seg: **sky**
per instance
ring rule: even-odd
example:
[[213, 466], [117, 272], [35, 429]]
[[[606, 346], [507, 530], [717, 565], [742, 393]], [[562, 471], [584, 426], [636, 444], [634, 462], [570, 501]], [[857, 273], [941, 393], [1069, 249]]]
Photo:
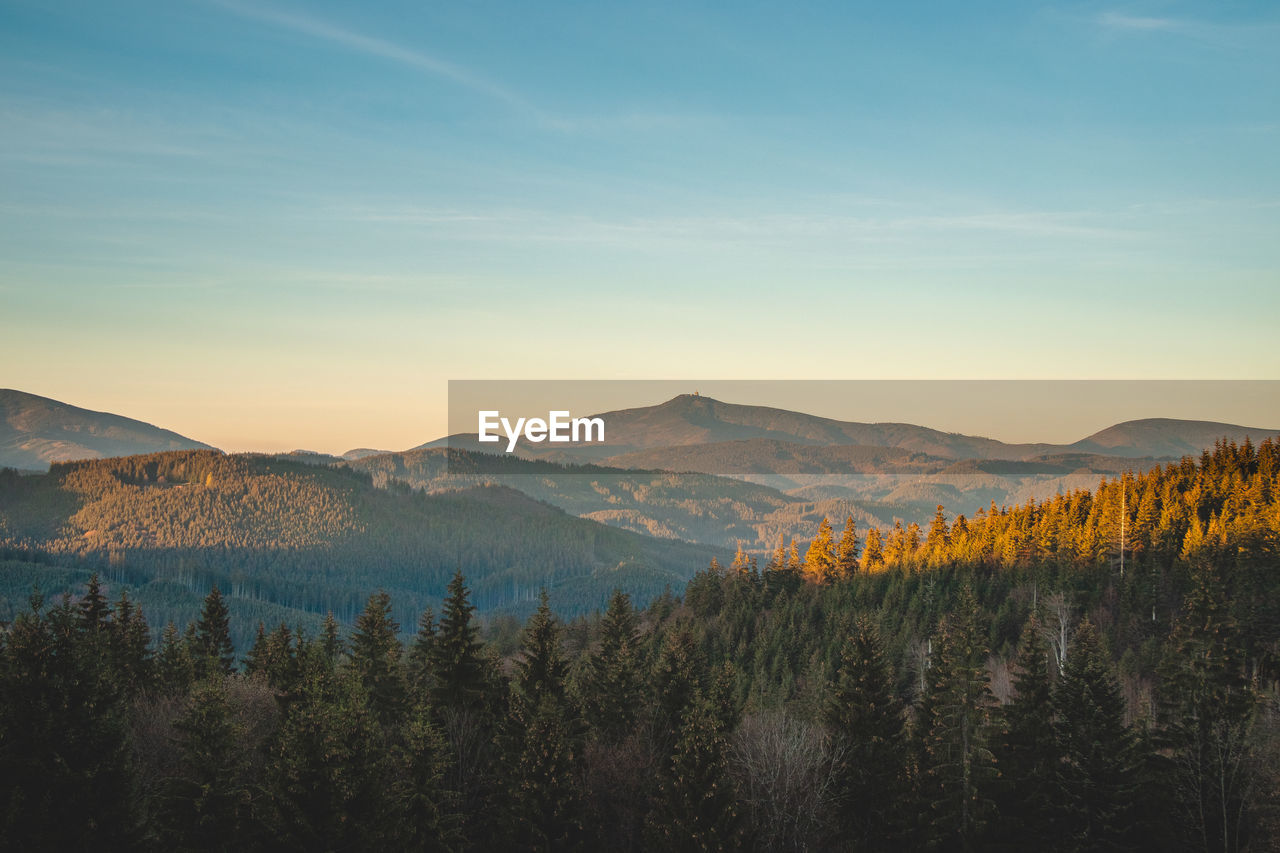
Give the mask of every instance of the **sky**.
[[229, 450], [405, 448], [445, 433], [449, 379], [1047, 379], [1280, 379], [1280, 49], [1280, 8], [1273, 3], [547, 3], [55, 2], [0, 1], [0, 385], [149, 421]]

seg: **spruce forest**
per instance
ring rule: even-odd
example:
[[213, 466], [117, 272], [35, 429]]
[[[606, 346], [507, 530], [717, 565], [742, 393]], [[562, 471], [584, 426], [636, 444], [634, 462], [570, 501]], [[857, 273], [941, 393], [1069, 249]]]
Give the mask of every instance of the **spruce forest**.
[[229, 604], [215, 585], [192, 623], [153, 626], [126, 590], [117, 595], [95, 573], [76, 595], [45, 600], [37, 592], [0, 634], [0, 846], [14, 850], [763, 850], [1234, 851], [1276, 849], [1280, 830], [1280, 444], [1220, 443], [1208, 453], [1047, 500], [952, 517], [940, 506], [932, 524], [880, 530], [837, 519], [784, 536], [773, 555], [725, 554], [679, 589], [638, 606], [620, 589], [602, 612], [561, 620], [547, 591], [524, 625], [478, 618], [464, 571], [454, 574], [442, 603], [403, 625], [390, 592], [371, 589], [350, 630], [332, 616], [314, 624], [260, 624], [251, 642], [233, 643]]

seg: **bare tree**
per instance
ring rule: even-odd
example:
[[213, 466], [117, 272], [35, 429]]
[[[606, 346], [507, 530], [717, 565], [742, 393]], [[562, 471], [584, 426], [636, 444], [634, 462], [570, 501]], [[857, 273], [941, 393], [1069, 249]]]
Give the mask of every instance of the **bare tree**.
[[802, 851], [822, 848], [826, 817], [832, 809], [838, 753], [820, 726], [799, 719], [780, 710], [754, 714], [745, 718], [733, 737], [729, 754], [731, 771], [735, 777], [756, 849], [772, 851]]
[[1043, 603], [1044, 610], [1043, 629], [1045, 639], [1052, 652], [1058, 668], [1058, 674], [1061, 675], [1064, 669], [1070, 644], [1074, 635], [1073, 610], [1069, 597], [1060, 591], [1046, 596]]

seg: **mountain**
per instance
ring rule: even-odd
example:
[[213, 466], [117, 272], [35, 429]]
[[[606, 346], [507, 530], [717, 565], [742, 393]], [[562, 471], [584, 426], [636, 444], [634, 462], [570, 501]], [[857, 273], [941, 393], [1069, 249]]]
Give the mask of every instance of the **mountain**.
[[208, 445], [144, 422], [113, 414], [88, 410], [50, 399], [12, 389], [0, 389], [0, 466], [29, 470], [45, 470], [52, 462], [121, 456], [169, 450], [213, 449]]
[[[772, 407], [725, 403], [709, 397], [685, 394], [658, 405], [611, 411], [591, 416], [604, 418], [607, 438], [603, 444], [520, 445], [521, 455], [558, 461], [595, 461], [645, 449], [752, 440], [766, 440], [808, 445], [859, 445], [899, 448], [947, 458], [1020, 458], [1051, 447], [1047, 445], [1010, 445], [991, 439], [944, 432], [911, 424], [846, 422]], [[492, 452], [494, 445], [478, 444], [475, 434], [461, 434], [430, 442], [419, 447], [447, 447]]]
[[[1280, 430], [1245, 427], [1231, 424], [1170, 419], [1148, 419], [1117, 424], [1072, 444], [1011, 443], [901, 423], [863, 423], [837, 420], [771, 407], [733, 404], [695, 395], [681, 395], [658, 405], [597, 413], [606, 422], [605, 442], [598, 444], [519, 444], [516, 453], [522, 457], [573, 463], [597, 463], [611, 466], [703, 471], [733, 475], [757, 473], [867, 473], [867, 461], [877, 447], [884, 461], [894, 466], [910, 456], [887, 454], [886, 448], [943, 460], [1003, 460], [1032, 461], [1044, 456], [1075, 452], [1135, 459], [1151, 458], [1176, 459], [1185, 454], [1198, 455], [1223, 437], [1241, 444], [1247, 435], [1255, 442], [1280, 434]], [[417, 448], [448, 447], [493, 454], [496, 445], [479, 443], [475, 434], [458, 434], [427, 443]], [[850, 446], [863, 450], [833, 451]]]
[[1202, 451], [1212, 449], [1216, 441], [1225, 440], [1241, 445], [1248, 439], [1256, 446], [1265, 439], [1280, 437], [1280, 430], [1253, 428], [1217, 422], [1155, 418], [1129, 421], [1111, 426], [1069, 446], [1068, 450], [1119, 456], [1180, 457], [1184, 455], [1199, 456]]
[[488, 611], [532, 608], [540, 588], [547, 587], [565, 614], [599, 608], [616, 585], [645, 601], [670, 585], [675, 589], [722, 551], [678, 541], [656, 539], [575, 516], [506, 487], [479, 486], [428, 495], [392, 482], [376, 488], [370, 475], [348, 468], [264, 455], [225, 455], [215, 451], [181, 451], [119, 458], [53, 464], [48, 472], [31, 476], [0, 470], [0, 556], [62, 568], [99, 568], [115, 583], [129, 583], [154, 600], [182, 590], [204, 594], [214, 582], [230, 595], [320, 615], [332, 610], [343, 622], [353, 619], [370, 593], [384, 588], [396, 598], [401, 624], [412, 627], [423, 607], [437, 605], [454, 570], [465, 572], [477, 607]]

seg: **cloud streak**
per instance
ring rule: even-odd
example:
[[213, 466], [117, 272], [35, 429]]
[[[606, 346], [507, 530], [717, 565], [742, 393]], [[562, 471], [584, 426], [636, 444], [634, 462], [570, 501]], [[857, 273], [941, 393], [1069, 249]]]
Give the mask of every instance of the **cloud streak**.
[[377, 58], [432, 75], [502, 103], [518, 111], [545, 118], [541, 110], [520, 95], [458, 65], [420, 51], [407, 48], [390, 41], [342, 28], [313, 17], [281, 11], [262, 5], [252, 5], [230, 0], [215, 0], [217, 6], [240, 17], [269, 24], [288, 31], [341, 47], [353, 52]]
[[1153, 17], [1133, 16], [1115, 12], [1105, 12], [1098, 17], [1098, 23], [1104, 28], [1114, 30], [1141, 31], [1166, 31], [1182, 29], [1184, 24], [1174, 19]]

